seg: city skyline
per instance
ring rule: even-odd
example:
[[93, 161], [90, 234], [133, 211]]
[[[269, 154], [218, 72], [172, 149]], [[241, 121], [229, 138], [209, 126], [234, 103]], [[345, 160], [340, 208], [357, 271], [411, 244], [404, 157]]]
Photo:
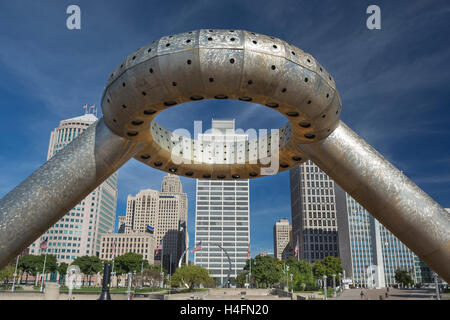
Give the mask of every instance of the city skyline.
[[[109, 73], [129, 51], [163, 35], [206, 27], [223, 28], [241, 28], [280, 37], [310, 52], [333, 74], [340, 91], [344, 105], [342, 118], [362, 136], [444, 207], [450, 207], [450, 176], [450, 154], [441, 144], [450, 137], [448, 126], [448, 64], [443, 63], [449, 56], [448, 45], [442, 32], [448, 24], [444, 14], [429, 4], [412, 4], [405, 2], [383, 4], [383, 27], [377, 34], [364, 29], [366, 3], [347, 5], [339, 11], [333, 2], [280, 7], [272, 12], [270, 1], [263, 2], [258, 7], [231, 1], [232, 5], [221, 5], [217, 8], [205, 3], [181, 4], [187, 16], [175, 24], [167, 25], [177, 15], [162, 4], [149, 25], [147, 14], [138, 14], [149, 9], [146, 5], [100, 3], [82, 4], [83, 26], [79, 33], [70, 33], [64, 26], [65, 5], [46, 6], [29, 2], [29, 11], [14, 3], [5, 3], [0, 25], [11, 33], [1, 36], [6, 48], [0, 55], [1, 67], [0, 80], [3, 105], [9, 114], [0, 120], [3, 152], [0, 161], [3, 169], [0, 174], [0, 196], [4, 195], [45, 161], [49, 133], [60, 120], [79, 115], [83, 104], [89, 102], [98, 106], [101, 92]], [[158, 120], [169, 129], [185, 127], [191, 131], [193, 120], [202, 120], [209, 125], [211, 118], [236, 118], [236, 126], [245, 129], [278, 127], [285, 123], [282, 116], [254, 104], [243, 111], [242, 102], [201, 101], [165, 111]], [[287, 171], [278, 175], [254, 179], [250, 185], [252, 211], [251, 215], [252, 255], [272, 248], [272, 223], [277, 219], [290, 216], [289, 179]], [[127, 194], [136, 194], [138, 190], [145, 188], [156, 189], [164, 174], [131, 160], [118, 173], [119, 195], [117, 215], [125, 215]], [[194, 239], [194, 197], [195, 183], [193, 179], [181, 178], [189, 197], [189, 238]], [[113, 25], [111, 15], [116, 16], [119, 11], [122, 25]], [[329, 23], [325, 26], [311, 23], [311, 16], [316, 22], [326, 18]], [[391, 82], [400, 84], [395, 91], [390, 88]], [[410, 61], [415, 61], [413, 74], [410, 67]], [[433, 24], [421, 22], [433, 18]], [[111, 35], [104, 32], [105, 28], [112, 30]], [[189, 19], [200, 14], [202, 19]], [[105, 7], [112, 6], [111, 11], [105, 12]], [[352, 62], [352, 68], [348, 68], [347, 60]], [[21, 28], [9, 28], [17, 23]], [[17, 130], [18, 126], [29, 130]], [[404, 24], [399, 21], [413, 21]]]

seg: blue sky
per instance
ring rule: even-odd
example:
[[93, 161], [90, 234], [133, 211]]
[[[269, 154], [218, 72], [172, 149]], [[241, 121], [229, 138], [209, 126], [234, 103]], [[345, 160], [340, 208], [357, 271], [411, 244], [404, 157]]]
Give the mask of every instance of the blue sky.
[[[310, 53], [333, 75], [343, 102], [342, 119], [444, 207], [450, 207], [450, 45], [448, 41], [450, 30], [450, 5], [447, 0], [423, 1], [280, 1], [105, 1], [23, 0], [19, 1], [1, 1], [0, 6], [0, 109], [0, 196], [4, 195], [40, 166], [46, 158], [50, 132], [61, 120], [82, 114], [81, 105], [99, 103], [108, 74], [132, 51], [163, 36], [203, 28], [243, 29], [281, 38]], [[159, 115], [157, 120], [170, 129], [192, 128], [194, 119], [209, 124], [212, 118], [236, 118], [238, 128], [276, 128], [287, 121], [277, 113], [257, 105], [230, 101], [204, 101], [177, 106]], [[251, 180], [251, 249], [253, 255], [265, 250], [273, 252], [272, 229], [277, 218], [290, 217], [289, 173], [285, 172], [274, 176]], [[124, 215], [127, 194], [136, 194], [142, 188], [159, 189], [164, 174], [131, 159], [119, 172], [118, 215]], [[195, 180], [182, 177], [183, 186], [189, 197], [189, 238], [194, 242]], [[72, 4], [80, 5], [82, 18], [80, 30], [69, 31], [66, 27], [66, 7]], [[367, 30], [366, 25], [366, 7], [375, 3], [381, 7], [381, 30]]]

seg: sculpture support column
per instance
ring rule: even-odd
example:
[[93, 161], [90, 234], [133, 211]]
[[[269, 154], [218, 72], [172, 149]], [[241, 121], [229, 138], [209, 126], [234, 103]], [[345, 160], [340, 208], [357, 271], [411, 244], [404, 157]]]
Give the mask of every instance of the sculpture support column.
[[76, 139], [56, 154], [19, 185], [0, 200], [0, 268], [5, 265], [40, 236], [93, 190], [139, 151], [140, 145], [118, 136], [111, 132], [101, 119], [88, 128]]
[[335, 131], [328, 138], [316, 143], [298, 145], [299, 149], [310, 157], [312, 161], [316, 164], [366, 209], [429, 266], [448, 282], [450, 282], [450, 219], [448, 213], [428, 195], [341, 121]]

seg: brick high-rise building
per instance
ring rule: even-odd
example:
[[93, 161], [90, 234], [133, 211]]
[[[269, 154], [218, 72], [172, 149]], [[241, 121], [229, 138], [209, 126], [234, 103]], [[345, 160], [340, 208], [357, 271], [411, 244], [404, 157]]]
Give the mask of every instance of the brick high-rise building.
[[280, 219], [280, 221], [276, 222], [273, 228], [274, 244], [274, 257], [280, 260], [285, 260], [292, 256], [293, 256], [293, 247], [292, 230], [292, 226], [287, 219]]
[[179, 176], [169, 174], [163, 179], [161, 192], [149, 189], [142, 190], [134, 196], [129, 195], [127, 199], [127, 209], [125, 218], [119, 218], [120, 224], [118, 228], [126, 234], [133, 233], [145, 233], [147, 225], [154, 227], [154, 233], [156, 246], [162, 244], [163, 249], [157, 258], [161, 260], [160, 254], [164, 255], [163, 259], [164, 267], [169, 271], [174, 271], [182, 254], [187, 247], [188, 243], [187, 222], [187, 194], [182, 192], [182, 186]]

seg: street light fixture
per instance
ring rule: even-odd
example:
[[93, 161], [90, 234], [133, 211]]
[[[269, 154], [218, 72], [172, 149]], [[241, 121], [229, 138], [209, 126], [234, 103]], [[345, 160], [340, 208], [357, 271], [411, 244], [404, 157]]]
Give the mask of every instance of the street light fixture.
[[[293, 286], [293, 274], [291, 272], [290, 276], [291, 284]], [[292, 287], [291, 291], [293, 292], [293, 287]]]
[[333, 297], [336, 297], [336, 287], [335, 282], [336, 274], [332, 274], [333, 280]]
[[326, 281], [327, 277], [326, 275], [323, 275], [323, 280], [324, 296], [324, 300], [327, 300], [327, 285]]

